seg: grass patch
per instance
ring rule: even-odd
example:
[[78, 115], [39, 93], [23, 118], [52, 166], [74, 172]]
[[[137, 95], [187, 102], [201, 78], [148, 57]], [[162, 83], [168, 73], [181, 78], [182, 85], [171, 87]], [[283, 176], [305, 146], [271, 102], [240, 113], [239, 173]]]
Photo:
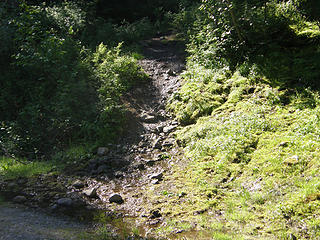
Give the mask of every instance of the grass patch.
[[39, 174], [47, 173], [54, 169], [54, 165], [52, 163], [46, 162], [29, 162], [25, 160], [20, 160], [5, 157], [1, 157], [0, 160], [0, 175], [1, 175], [6, 179], [13, 179], [21, 177], [30, 177]]

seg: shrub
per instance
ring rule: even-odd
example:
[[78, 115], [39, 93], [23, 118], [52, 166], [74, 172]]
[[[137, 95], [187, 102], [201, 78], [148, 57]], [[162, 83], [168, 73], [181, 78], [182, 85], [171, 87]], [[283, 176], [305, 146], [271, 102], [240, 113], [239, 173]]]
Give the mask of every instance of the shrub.
[[[101, 44], [95, 53], [85, 49], [77, 38], [84, 26], [84, 13], [73, 4], [66, 2], [54, 7], [34, 6], [22, 4], [16, 9], [11, 21], [9, 16], [4, 21], [7, 27], [0, 30], [6, 32], [11, 31], [15, 33], [7, 42], [0, 53], [7, 56], [9, 61], [0, 64], [5, 71], [1, 76], [0, 105], [2, 130], [4, 134], [0, 136], [1, 146], [5, 151], [19, 155], [31, 157], [41, 154], [53, 152], [58, 148], [64, 147], [71, 142], [101, 141], [105, 142], [114, 140], [119, 133], [123, 119], [123, 109], [120, 102], [121, 94], [146, 76], [133, 58], [121, 54], [120, 45], [112, 50]], [[1, 10], [8, 11], [2, 7]]]

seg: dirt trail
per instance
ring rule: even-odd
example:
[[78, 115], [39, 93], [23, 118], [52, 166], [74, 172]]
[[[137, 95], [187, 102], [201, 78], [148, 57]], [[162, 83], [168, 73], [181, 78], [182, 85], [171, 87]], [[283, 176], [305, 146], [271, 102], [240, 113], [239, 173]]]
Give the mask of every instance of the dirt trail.
[[[86, 168], [73, 171], [66, 175], [42, 175], [32, 181], [25, 179], [18, 184], [7, 182], [0, 184], [1, 191], [11, 191], [9, 186], [14, 187], [16, 195], [11, 193], [12, 197], [19, 194], [27, 198], [24, 204], [44, 207], [54, 213], [67, 212], [73, 214], [88, 210], [99, 211], [100, 218], [106, 218], [112, 224], [114, 219], [121, 219], [124, 223], [116, 226], [121, 232], [124, 228], [131, 228], [137, 225], [143, 226], [140, 233], [146, 236], [148, 231], [162, 222], [163, 218], [160, 211], [153, 207], [154, 203], [148, 194], [148, 189], [155, 185], [164, 184], [163, 176], [170, 171], [170, 162], [177, 151], [174, 140], [170, 135], [179, 125], [175, 122], [165, 110], [165, 106], [169, 97], [180, 87], [180, 74], [184, 68], [184, 52], [183, 45], [179, 42], [174, 40], [172, 36], [166, 36], [141, 42], [144, 58], [138, 62], [150, 77], [150, 81], [135, 87], [121, 99], [129, 110], [127, 114], [128, 120], [123, 137], [119, 140], [118, 144], [106, 146], [107, 152], [87, 160]], [[20, 209], [5, 206], [0, 207], [0, 232], [4, 232], [1, 239], [73, 239], [60, 237], [59, 232], [59, 226], [64, 225], [73, 229], [84, 228], [76, 223], [70, 225], [61, 222], [57, 219], [38, 214], [32, 210]], [[36, 233], [35, 228], [44, 228], [47, 224], [48, 230], [46, 237], [28, 237], [30, 232]], [[21, 228], [14, 224], [12, 228], [8, 228], [7, 222], [17, 223], [21, 221]], [[33, 219], [46, 219], [48, 221], [34, 222]], [[5, 233], [5, 228], [11, 230]], [[44, 234], [41, 230], [38, 234]], [[26, 216], [23, 221], [22, 216]]]
[[65, 217], [63, 218], [49, 215], [45, 213], [38, 209], [32, 209], [24, 207], [20, 205], [6, 204], [0, 204], [0, 240], [42, 240], [47, 239], [64, 240], [69, 239], [67, 240], [79, 239], [81, 236], [81, 232], [86, 232], [84, 231], [89, 227], [83, 223], [79, 223]]

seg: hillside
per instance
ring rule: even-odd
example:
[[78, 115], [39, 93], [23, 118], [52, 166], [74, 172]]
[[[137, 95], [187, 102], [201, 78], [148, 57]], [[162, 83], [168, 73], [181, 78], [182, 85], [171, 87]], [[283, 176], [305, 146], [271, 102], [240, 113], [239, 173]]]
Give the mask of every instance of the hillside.
[[[145, 8], [135, 8], [129, 0], [103, 8], [103, 1], [89, 4], [70, 1], [58, 3], [30, 1], [19, 6], [1, 4], [2, 23], [0, 31], [14, 33], [12, 38], [7, 37], [0, 53], [6, 61], [0, 62], [4, 73], [1, 77], [0, 110], [5, 114], [1, 116], [0, 142], [2, 158], [0, 162], [0, 193], [8, 200], [24, 197], [23, 204], [99, 223], [99, 227], [85, 238], [115, 239], [320, 239], [320, 191], [319, 168], [320, 100], [319, 96], [320, 32], [319, 6], [316, 1], [233, 0], [225, 1], [208, 0], [200, 1], [179, 0], [170, 2], [145, 1]], [[118, 20], [127, 15], [127, 20]], [[154, 10], [147, 11], [154, 4]]]

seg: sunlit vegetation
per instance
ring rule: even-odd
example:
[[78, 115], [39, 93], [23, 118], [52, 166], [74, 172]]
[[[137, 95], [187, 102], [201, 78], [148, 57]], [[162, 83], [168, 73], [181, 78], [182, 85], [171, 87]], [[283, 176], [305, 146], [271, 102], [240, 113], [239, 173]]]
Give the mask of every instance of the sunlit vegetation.
[[0, 176], [5, 179], [25, 178], [34, 176], [40, 174], [47, 173], [55, 169], [55, 167], [52, 163], [35, 161], [33, 162], [28, 162], [27, 160], [21, 159], [15, 159], [2, 157], [1, 159], [0, 157]]
[[[187, 71], [183, 75], [184, 83], [180, 91], [173, 96], [168, 107], [185, 127], [176, 133], [177, 142], [184, 148], [188, 160], [185, 167], [176, 167], [175, 174], [167, 179], [179, 185], [179, 190], [189, 194], [182, 198], [177, 191], [171, 190], [170, 206], [163, 206], [169, 215], [178, 216], [181, 221], [197, 222], [202, 228], [212, 232], [213, 239], [239, 239], [243, 238], [266, 239], [314, 239], [320, 237], [319, 224], [319, 160], [319, 112], [320, 106], [318, 90], [319, 71], [316, 66], [320, 63], [319, 52], [319, 19], [310, 20], [304, 1], [266, 1], [259, 3], [252, 1], [204, 1], [197, 12], [199, 16], [189, 31], [189, 43], [188, 50], [190, 54]], [[215, 227], [222, 225], [221, 230]]]

